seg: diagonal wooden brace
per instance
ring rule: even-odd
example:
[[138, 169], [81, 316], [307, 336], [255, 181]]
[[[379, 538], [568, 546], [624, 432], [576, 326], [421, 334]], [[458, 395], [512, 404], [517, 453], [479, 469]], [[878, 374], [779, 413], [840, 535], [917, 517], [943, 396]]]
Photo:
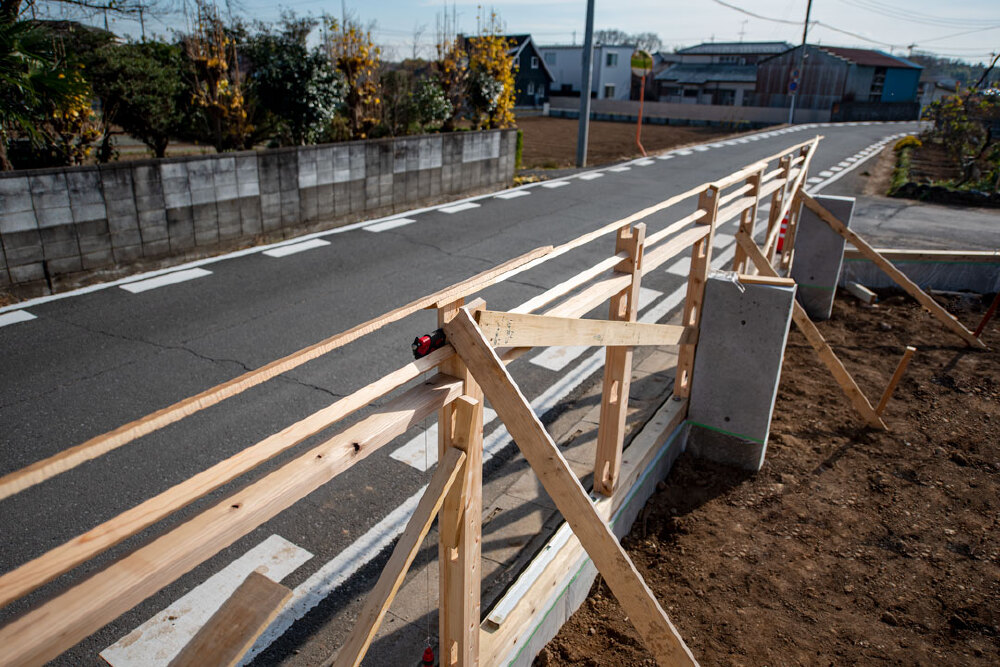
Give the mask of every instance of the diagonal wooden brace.
[[467, 311], [463, 309], [444, 326], [449, 340], [480, 386], [546, 490], [610, 587], [649, 650], [661, 665], [696, 665], [695, 659], [610, 529], [597, 512], [590, 498], [506, 369]]
[[833, 229], [855, 247], [860, 253], [868, 258], [917, 301], [947, 328], [960, 337], [971, 347], [985, 349], [986, 345], [946, 310], [920, 288], [869, 244], [845, 225], [811, 196], [803, 192], [802, 196], [804, 204]]
[[[889, 430], [837, 356], [826, 342], [821, 333], [796, 300], [793, 304], [793, 320], [830, 372], [852, 404], [867, 424], [873, 427]], [[763, 275], [777, 276], [776, 272], [764, 255], [751, 238], [742, 232], [737, 232], [736, 239]]]

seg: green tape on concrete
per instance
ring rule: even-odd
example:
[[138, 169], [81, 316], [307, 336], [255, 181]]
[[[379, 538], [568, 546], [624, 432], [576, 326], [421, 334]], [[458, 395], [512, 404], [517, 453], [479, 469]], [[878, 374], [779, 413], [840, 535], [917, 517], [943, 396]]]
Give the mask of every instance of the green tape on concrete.
[[688, 423], [695, 425], [708, 430], [720, 433], [741, 439], [757, 443], [762, 445], [765, 444], [763, 440], [745, 435], [729, 431], [719, 428], [700, 423], [695, 421], [689, 420]]

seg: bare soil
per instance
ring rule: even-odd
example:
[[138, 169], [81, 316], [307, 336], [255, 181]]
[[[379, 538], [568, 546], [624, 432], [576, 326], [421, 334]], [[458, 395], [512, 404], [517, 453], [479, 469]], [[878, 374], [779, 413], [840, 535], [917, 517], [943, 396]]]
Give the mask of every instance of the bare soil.
[[[994, 319], [982, 335], [993, 351], [971, 351], [907, 297], [886, 294], [875, 309], [844, 296], [836, 302], [833, 319], [818, 325], [865, 392], [876, 402], [907, 343], [919, 349], [885, 414], [891, 433], [862, 429], [851, 408], [798, 330], [790, 334], [765, 467], [755, 475], [682, 455], [623, 543], [698, 660], [704, 665], [999, 664], [1000, 651], [1000, 535], [997, 531], [1000, 479], [1000, 325]], [[585, 603], [535, 661], [539, 665], [636, 665], [655, 664], [606, 586], [597, 581]], [[985, 297], [953, 298], [946, 304], [967, 326], [975, 327], [989, 302]]]
[[[575, 166], [578, 125], [578, 120], [570, 119], [534, 116], [518, 118], [517, 127], [523, 131], [522, 167], [527, 169], [542, 168], [566, 168]], [[590, 125], [588, 147], [588, 165], [608, 164], [641, 156], [635, 140], [636, 124], [605, 121], [592, 121]], [[707, 141], [734, 133], [719, 128], [651, 125], [642, 125], [641, 141], [648, 154], [669, 149]]]
[[962, 175], [961, 170], [955, 165], [942, 144], [927, 141], [920, 147], [913, 149], [911, 156], [911, 164], [909, 172], [909, 180], [918, 183], [931, 183], [961, 179]]

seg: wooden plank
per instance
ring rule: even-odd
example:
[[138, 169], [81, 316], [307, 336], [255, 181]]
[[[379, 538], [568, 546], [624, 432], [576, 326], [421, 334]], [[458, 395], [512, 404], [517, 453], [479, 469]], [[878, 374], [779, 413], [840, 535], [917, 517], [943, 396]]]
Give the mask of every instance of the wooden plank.
[[[442, 371], [462, 379], [465, 398], [446, 405], [439, 412], [439, 427], [438, 431], [439, 457], [443, 457], [449, 449], [456, 448], [467, 455], [459, 471], [461, 484], [454, 486], [446, 496], [440, 513], [438, 546], [439, 556], [439, 662], [442, 666], [478, 664], [479, 637], [476, 627], [480, 619], [482, 487], [482, 444], [483, 412], [482, 391], [460, 357], [456, 356], [441, 366]], [[441, 328], [458, 313], [462, 303], [458, 301], [438, 310], [438, 324]]]
[[[753, 205], [742, 212], [738, 228], [752, 238], [754, 234], [759, 204], [761, 197], [761, 186], [763, 175], [763, 169], [748, 177], [746, 187], [749, 194], [754, 200]], [[737, 245], [735, 249], [732, 270], [743, 275], [746, 269], [747, 257], [741, 246]]]
[[674, 395], [680, 397], [689, 397], [691, 389], [691, 375], [693, 371], [697, 340], [697, 332], [700, 322], [705, 287], [711, 266], [711, 257], [714, 235], [715, 222], [718, 211], [718, 189], [710, 185], [700, 196], [698, 209], [703, 213], [699, 223], [707, 228], [707, 234], [692, 246], [692, 253], [682, 325], [694, 329], [693, 340], [681, 346], [679, 353], [674, 390]]
[[796, 285], [795, 281], [791, 278], [775, 276], [741, 274], [736, 275], [738, 280], [741, 284], [758, 285], [765, 285], [785, 287], [792, 287]]
[[711, 230], [704, 226], [698, 226], [679, 234], [668, 243], [647, 252], [644, 261], [644, 274], [654, 270], [666, 262], [674, 258], [709, 235]]
[[479, 326], [493, 347], [590, 346], [619, 346], [676, 345], [684, 340], [686, 329], [681, 326], [633, 322], [566, 318], [560, 318], [543, 315], [525, 315], [492, 311], [481, 311], [477, 316]]
[[[605, 352], [605, 360], [594, 472], [594, 488], [599, 493], [609, 497], [616, 485], [620, 469], [632, 369], [633, 349], [629, 346], [607, 346]], [[639, 288], [643, 272], [645, 225], [639, 224], [629, 230], [621, 230], [616, 240], [616, 251], [627, 250], [631, 257], [615, 270], [631, 277], [631, 283], [626, 289], [611, 298], [609, 306], [609, 320], [634, 323], [637, 317]]]
[[601, 275], [610, 271], [619, 264], [621, 260], [627, 258], [627, 253], [622, 252], [610, 257], [558, 284], [512, 309], [510, 313], [529, 313], [533, 312]]
[[323, 663], [324, 667], [359, 667], [364, 656], [422, 544], [424, 539], [448, 492], [453, 486], [466, 459], [466, 453], [456, 448], [449, 448], [440, 462], [406, 527], [381, 573], [377, 582], [369, 594], [349, 636], [335, 657]]
[[719, 206], [721, 207], [734, 200], [742, 195], [752, 194], [752, 185], [749, 183], [745, 183], [744, 185], [720, 197]]
[[720, 225], [739, 216], [745, 211], [753, 207], [755, 203], [755, 197], [748, 196], [741, 198], [724, 209], [719, 210], [717, 217], [717, 224]]
[[895, 370], [875, 410], [877, 414], [881, 416], [887, 404], [899, 383], [908, 366], [913, 355], [916, 351], [916, 347], [907, 346], [902, 357]]
[[[974, 250], [923, 250], [888, 248], [875, 248], [874, 250], [885, 259], [889, 261], [938, 262], [973, 263], [1000, 263], [1000, 250], [990, 250], [986, 251]], [[867, 257], [864, 253], [854, 248], [848, 247], [844, 253], [844, 259], [859, 259]]]
[[[828, 369], [851, 403], [865, 422], [873, 427], [889, 430], [872, 407], [867, 398], [858, 386], [799, 303], [796, 299], [793, 304], [793, 320]], [[735, 238], [745, 249], [750, 259], [764, 275], [777, 276], [776, 272], [750, 237], [738, 231]]]
[[462, 382], [455, 378], [439, 374], [386, 403], [381, 409], [272, 472], [121, 559], [65, 592], [38, 606], [0, 628], [0, 646], [4, 647], [4, 663], [12, 665], [31, 665], [43, 663], [55, 657], [312, 492], [462, 394]]
[[292, 595], [291, 590], [254, 570], [213, 615], [208, 620], [170, 663], [169, 667], [235, 666], [274, 619]]
[[[798, 197], [805, 194], [802, 187], [812, 159], [815, 154], [819, 136], [808, 146], [808, 152], [803, 166], [798, 171], [778, 214], [777, 219], [779, 223], [790, 211], [792, 207], [798, 203]], [[767, 239], [764, 248], [764, 253], [769, 261], [773, 261], [777, 239], [780, 229], [780, 224], [776, 224], [773, 229], [769, 226]], [[791, 178], [792, 169], [789, 169], [787, 178]]]
[[786, 156], [779, 159], [779, 179], [782, 184], [780, 188], [775, 189], [771, 195], [770, 205], [764, 245], [765, 255], [770, 261], [774, 253], [769, 250], [773, 248], [772, 239], [780, 232], [781, 212], [782, 206], [788, 193], [788, 189], [791, 183], [789, 176], [791, 158]]
[[433, 369], [444, 360], [454, 356], [453, 348], [446, 346], [381, 378], [346, 397], [193, 476], [30, 561], [0, 576], [0, 606], [4, 606], [133, 535], [312, 436], [328, 428], [341, 419], [408, 382]]
[[985, 349], [986, 345], [952, 315], [901, 272], [858, 235], [847, 227], [829, 211], [808, 194], [803, 193], [803, 200], [806, 206], [869, 259], [925, 308], [947, 328], [965, 341], [968, 346]]
[[444, 326], [448, 338], [483, 388], [484, 393], [500, 417], [547, 492], [584, 546], [653, 656], [662, 664], [695, 665], [696, 661], [607, 525], [596, 511], [589, 497], [498, 357], [481, 334], [468, 312], [463, 311]]
[[537, 258], [543, 257], [552, 251], [551, 245], [532, 251], [433, 294], [419, 299], [270, 363], [99, 436], [0, 478], [0, 500], [24, 490], [166, 426], [214, 405], [332, 351], [380, 328], [448, 298], [453, 299], [473, 293], [497, 281], [498, 277]]
[[877, 295], [872, 291], [866, 287], [856, 282], [848, 282], [846, 286], [847, 291], [864, 303], [871, 305], [876, 303], [878, 299]]

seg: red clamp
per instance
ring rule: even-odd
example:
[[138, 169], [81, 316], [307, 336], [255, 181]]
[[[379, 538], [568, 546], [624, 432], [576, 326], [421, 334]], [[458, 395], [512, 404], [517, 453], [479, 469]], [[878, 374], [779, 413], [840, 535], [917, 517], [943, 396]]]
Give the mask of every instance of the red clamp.
[[438, 329], [430, 334], [416, 337], [411, 345], [414, 357], [418, 359], [427, 355], [431, 352], [442, 347], [446, 344], [446, 339], [445, 334], [442, 329]]

